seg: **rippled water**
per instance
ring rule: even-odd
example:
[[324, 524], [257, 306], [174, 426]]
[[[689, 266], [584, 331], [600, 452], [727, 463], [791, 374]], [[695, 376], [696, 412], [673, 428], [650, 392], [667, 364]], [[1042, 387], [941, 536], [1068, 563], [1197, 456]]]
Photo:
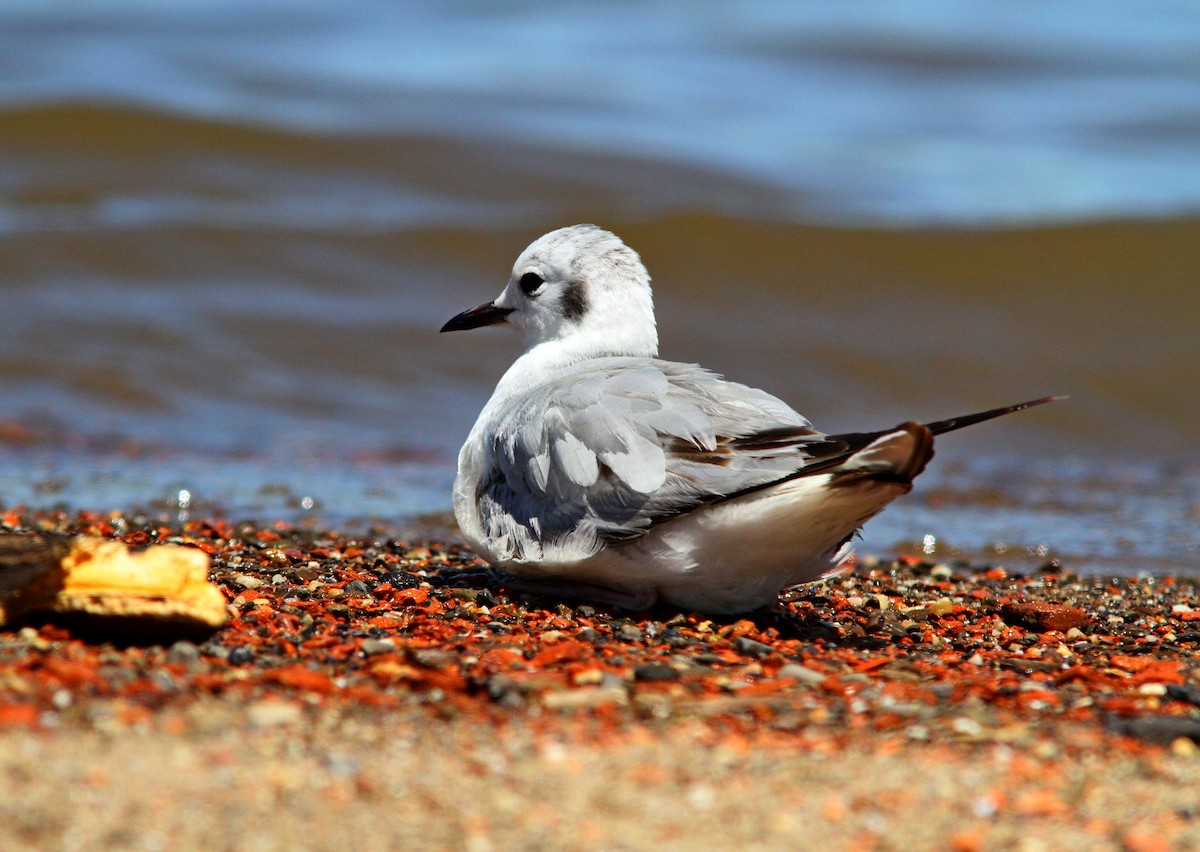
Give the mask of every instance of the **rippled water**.
[[1200, 568], [1197, 479], [1200, 356], [1200, 14], [1187, 6], [992, 3], [452, 4], [117, 2], [88, 6], [11, 0], [0, 8], [0, 493], [4, 504], [178, 507], [181, 490], [231, 513], [397, 521], [447, 509], [454, 453], [495, 381], [517, 352], [517, 341], [494, 331], [437, 336], [444, 319], [499, 292], [515, 254], [545, 229], [590, 220], [615, 230], [641, 252], [655, 278], [664, 356], [701, 363], [774, 391], [829, 430], [883, 427], [907, 418], [930, 419], [1055, 392], [1071, 400], [945, 438], [919, 490], [869, 526], [869, 548], [934, 538], [944, 550], [1062, 553], [1097, 570]]

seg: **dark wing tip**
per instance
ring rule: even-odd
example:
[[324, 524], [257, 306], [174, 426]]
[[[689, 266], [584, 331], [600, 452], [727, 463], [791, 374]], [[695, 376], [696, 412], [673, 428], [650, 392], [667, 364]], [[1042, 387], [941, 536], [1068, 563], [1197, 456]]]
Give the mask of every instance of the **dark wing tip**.
[[1058, 395], [1045, 397], [1017, 404], [934, 422], [923, 424], [934, 434], [940, 434], [962, 428], [1002, 416], [1044, 404], [1069, 398], [1065, 395]]

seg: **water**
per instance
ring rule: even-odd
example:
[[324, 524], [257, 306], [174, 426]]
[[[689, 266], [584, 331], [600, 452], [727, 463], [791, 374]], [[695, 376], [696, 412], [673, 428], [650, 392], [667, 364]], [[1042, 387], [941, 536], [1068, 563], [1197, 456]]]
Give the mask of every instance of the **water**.
[[664, 356], [699, 362], [777, 393], [829, 430], [883, 427], [908, 418], [932, 419], [1055, 392], [1071, 400], [948, 437], [916, 492], [868, 526], [868, 551], [933, 538], [945, 553], [1057, 555], [1091, 570], [1198, 570], [1196, 447], [1200, 405], [1200, 13], [1187, 4], [1085, 3], [580, 3], [112, 2], [99, 5], [8, 0], [0, 16], [0, 502], [180, 511], [178, 493], [230, 514], [402, 523], [447, 509], [455, 451], [518, 342], [495, 331], [437, 336], [445, 318], [498, 294], [514, 257], [534, 236], [560, 224], [592, 220], [616, 231], [641, 252], [655, 278]]

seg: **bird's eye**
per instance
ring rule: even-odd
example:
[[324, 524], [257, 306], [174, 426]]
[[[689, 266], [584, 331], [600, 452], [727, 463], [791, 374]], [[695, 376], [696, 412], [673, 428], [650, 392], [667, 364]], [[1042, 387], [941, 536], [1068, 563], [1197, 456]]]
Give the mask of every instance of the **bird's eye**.
[[534, 272], [527, 272], [520, 278], [519, 283], [521, 290], [525, 295], [530, 297], [535, 296], [545, 283], [541, 276]]

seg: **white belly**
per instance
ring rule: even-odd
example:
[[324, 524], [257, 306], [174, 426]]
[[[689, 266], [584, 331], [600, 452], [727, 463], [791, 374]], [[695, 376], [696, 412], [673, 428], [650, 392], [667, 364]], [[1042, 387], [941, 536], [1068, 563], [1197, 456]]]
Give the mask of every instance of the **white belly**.
[[893, 499], [911, 488], [906, 484], [859, 479], [840, 486], [831, 486], [829, 474], [799, 478], [751, 495], [706, 507], [657, 526], [643, 537], [626, 545], [610, 546], [590, 558], [567, 564], [504, 564], [505, 569], [516, 575], [540, 580], [585, 583], [624, 593], [637, 602], [656, 599], [682, 608], [717, 613], [743, 612], [774, 603], [780, 590], [827, 575], [852, 553], [845, 539]]

